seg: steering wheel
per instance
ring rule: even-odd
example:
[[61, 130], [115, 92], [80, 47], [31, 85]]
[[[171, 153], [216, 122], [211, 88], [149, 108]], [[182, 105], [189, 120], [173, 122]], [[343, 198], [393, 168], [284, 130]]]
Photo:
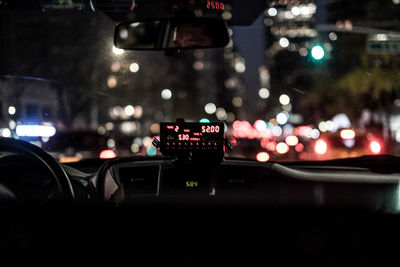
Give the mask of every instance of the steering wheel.
[[49, 173], [56, 187], [56, 191], [62, 194], [59, 196], [66, 200], [74, 200], [74, 192], [70, 181], [65, 171], [57, 161], [50, 155], [39, 147], [24, 141], [8, 138], [4, 138], [0, 137], [0, 152], [7, 151], [24, 156], [28, 158], [37, 164], [45, 168]]

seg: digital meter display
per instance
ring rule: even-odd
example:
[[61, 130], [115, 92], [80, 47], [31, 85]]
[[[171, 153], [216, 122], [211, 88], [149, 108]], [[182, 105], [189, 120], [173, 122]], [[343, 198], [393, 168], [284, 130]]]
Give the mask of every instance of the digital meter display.
[[186, 8], [191, 9], [199, 9], [199, 8], [212, 11], [212, 10], [219, 11], [224, 11], [225, 9], [225, 5], [223, 1], [205, 0], [175, 0], [173, 6], [172, 4], [173, 9], [182, 9], [186, 7]]
[[207, 0], [206, 7], [207, 9], [212, 10], [223, 10], [225, 9], [224, 4], [222, 1], [213, 1]]
[[188, 152], [194, 151], [203, 152], [224, 152], [224, 123], [160, 123], [160, 149], [163, 154], [172, 154], [180, 151], [183, 152], [187, 151]]

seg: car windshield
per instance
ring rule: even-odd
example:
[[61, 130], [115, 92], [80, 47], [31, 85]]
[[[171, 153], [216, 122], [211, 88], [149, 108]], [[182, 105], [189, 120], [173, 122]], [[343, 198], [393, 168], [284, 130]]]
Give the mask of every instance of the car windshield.
[[80, 0], [44, 0], [28, 1], [0, 0], [0, 136], [27, 140], [45, 149], [62, 162], [93, 158], [138, 155], [151, 157], [161, 154], [152, 144], [153, 138], [159, 138], [161, 122], [173, 122], [181, 118], [189, 122], [224, 122], [225, 135], [232, 145], [232, 150], [227, 150], [226, 156], [268, 161], [287, 161], [320, 160], [382, 154], [399, 154], [400, 150], [400, 0], [372, 1], [314, 0], [244, 1], [147, 1], [149, 7], [142, 17], [148, 19], [166, 16], [162, 13], [193, 4], [190, 10], [197, 16], [217, 15], [227, 23], [230, 36], [230, 44], [220, 48], [178, 50], [173, 53], [162, 51], [141, 51], [123, 50], [114, 46], [114, 31], [117, 23], [123, 21], [118, 15], [123, 12], [125, 21], [134, 19], [141, 11], [141, 5], [146, 5], [146, 1]]

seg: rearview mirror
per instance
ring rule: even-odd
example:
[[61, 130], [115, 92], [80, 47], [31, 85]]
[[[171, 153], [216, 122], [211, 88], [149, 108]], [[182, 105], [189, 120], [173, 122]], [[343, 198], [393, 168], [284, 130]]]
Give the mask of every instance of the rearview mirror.
[[202, 48], [225, 47], [229, 42], [229, 36], [228, 29], [224, 20], [211, 18], [166, 18], [162, 19], [139, 21], [134, 21], [120, 24], [115, 28], [114, 45], [118, 48], [132, 50], [154, 50], [175, 49]]

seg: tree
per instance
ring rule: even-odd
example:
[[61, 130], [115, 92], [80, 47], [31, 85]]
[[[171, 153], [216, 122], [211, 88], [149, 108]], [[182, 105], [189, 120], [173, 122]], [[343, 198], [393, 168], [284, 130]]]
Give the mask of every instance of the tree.
[[[386, 119], [391, 112], [400, 82], [400, 78], [398, 74], [400, 63], [400, 56], [385, 54], [375, 55], [369, 54], [366, 48], [367, 36], [363, 34], [349, 33], [337, 33], [338, 40], [332, 43], [333, 49], [331, 58], [326, 62], [323, 70], [316, 69], [312, 74], [313, 85], [303, 100], [303, 105], [310, 115], [316, 116], [315, 109], [317, 109], [326, 119], [340, 112], [344, 112], [354, 120], [358, 119], [363, 109], [382, 114]], [[332, 3], [329, 8], [328, 22], [336, 25], [338, 21], [350, 21], [354, 27], [358, 26], [370, 28], [379, 28], [394, 31], [398, 31], [397, 19], [400, 14], [400, 5], [395, 5], [392, 1], [386, 0], [377, 2], [368, 0], [342, 1], [338, 0]]]

